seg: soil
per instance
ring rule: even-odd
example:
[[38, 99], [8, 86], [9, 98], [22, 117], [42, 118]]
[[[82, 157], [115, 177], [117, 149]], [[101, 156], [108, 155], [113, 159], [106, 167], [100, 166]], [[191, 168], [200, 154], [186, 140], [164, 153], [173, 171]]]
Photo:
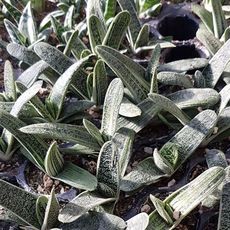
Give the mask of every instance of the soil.
[[[115, 214], [127, 220], [140, 212], [150, 213], [154, 208], [149, 199], [149, 195], [152, 194], [161, 199], [165, 198], [174, 191], [195, 178], [208, 168], [204, 159], [205, 149], [199, 148], [193, 155], [171, 178], [163, 180], [156, 184], [148, 186], [133, 195], [127, 195], [121, 191], [120, 198], [115, 209]], [[31, 192], [39, 194], [50, 194], [52, 188], [55, 187], [55, 191], [60, 201], [67, 202], [77, 195], [80, 191], [76, 190], [65, 184], [57, 180], [53, 180], [24, 159], [20, 154], [16, 153], [9, 162], [0, 162], [0, 177]], [[133, 150], [133, 155], [126, 172], [131, 171], [140, 161], [147, 157], [152, 155], [154, 148], [160, 149], [162, 145], [168, 141], [176, 132], [165, 125], [160, 126], [152, 125], [148, 126], [136, 135]], [[212, 230], [217, 229], [218, 213], [218, 205], [213, 209], [205, 209], [200, 206], [198, 207], [186, 217], [176, 229], [185, 230]], [[167, 62], [184, 58], [188, 58], [200, 56], [206, 56], [205, 51], [202, 46], [197, 40], [190, 37], [185, 38], [186, 42], [182, 38], [175, 35], [175, 39], [181, 41], [174, 41], [178, 48], [169, 49], [165, 50], [163, 54], [164, 58], [163, 62]], [[69, 160], [79, 165], [94, 174], [96, 173], [96, 160], [89, 157], [68, 157]], [[3, 78], [4, 62], [9, 59], [15, 68], [16, 74], [19, 69], [17, 61], [13, 58], [11, 58], [4, 48], [0, 48], [0, 90], [3, 91]], [[217, 148], [230, 155], [230, 146], [227, 139], [221, 143], [216, 143], [211, 146]], [[18, 229], [10, 222], [4, 221], [0, 221], [0, 229]], [[49, 2], [45, 13], [36, 16], [39, 21], [49, 12], [54, 10], [55, 5]], [[8, 41], [8, 35], [4, 27], [0, 24], [0, 39]], [[1, 213], [5, 211], [0, 209], [0, 220], [1, 218]], [[167, 36], [168, 34], [163, 31], [162, 34]], [[182, 56], [188, 54], [193, 56]], [[143, 58], [148, 59], [147, 55]], [[172, 19], [166, 19], [172, 22]]]

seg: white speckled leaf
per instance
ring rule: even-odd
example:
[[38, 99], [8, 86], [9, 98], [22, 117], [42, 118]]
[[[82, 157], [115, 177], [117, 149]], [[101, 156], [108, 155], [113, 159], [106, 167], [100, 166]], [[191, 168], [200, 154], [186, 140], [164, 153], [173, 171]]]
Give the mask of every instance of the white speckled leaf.
[[20, 129], [22, 132], [30, 134], [35, 134], [40, 136], [44, 138], [65, 140], [71, 142], [80, 144], [91, 148], [100, 149], [100, 147], [97, 142], [98, 141], [94, 140], [84, 127], [75, 125], [64, 124], [60, 123], [42, 123], [38, 124], [34, 124], [26, 126]]
[[29, 39], [30, 44], [34, 43], [37, 39], [37, 30], [34, 17], [32, 12], [31, 3], [30, 1], [29, 1], [24, 9], [20, 18], [20, 20], [18, 26], [19, 31], [26, 37]]
[[128, 220], [127, 221], [127, 226], [126, 230], [145, 230], [147, 227], [149, 222], [149, 218], [147, 214], [143, 212], [144, 213], [140, 213], [136, 215]]
[[164, 71], [181, 72], [186, 72], [191, 70], [195, 70], [198, 69], [203, 68], [208, 65], [208, 60], [204, 58], [195, 58], [191, 59], [186, 59], [170, 62], [159, 66], [158, 70], [159, 72]]
[[187, 116], [174, 102], [167, 98], [161, 95], [153, 93], [152, 93], [148, 95], [151, 100], [162, 110], [166, 111], [170, 113], [174, 116], [184, 125], [188, 123], [190, 119]]
[[116, 78], [110, 84], [107, 90], [106, 94], [103, 108], [103, 112], [101, 128], [101, 132], [109, 137], [112, 137], [115, 132], [117, 128], [117, 120], [119, 112], [121, 102], [123, 97], [124, 89], [122, 82], [120, 79]]
[[[169, 143], [176, 144], [178, 149], [178, 158], [174, 167], [174, 173], [178, 169], [181, 164], [195, 151], [205, 138], [212, 130], [215, 124], [216, 124], [217, 116], [214, 111], [209, 110], [205, 110], [199, 114], [194, 118], [185, 126], [173, 137], [169, 141], [169, 142], [164, 145], [160, 151], [160, 154], [164, 154], [164, 149]], [[139, 187], [157, 182], [161, 177], [168, 176], [160, 171], [156, 166], [152, 157], [149, 157], [139, 163], [136, 168], [124, 177], [121, 184], [121, 190], [126, 191], [132, 191], [138, 189]]]
[[179, 217], [176, 221], [175, 219], [173, 224], [169, 224], [163, 220], [156, 210], [151, 213], [149, 217], [149, 224], [146, 230], [172, 230], [197, 206], [218, 187], [223, 180], [225, 175], [224, 169], [221, 167], [212, 167], [204, 172], [191, 182], [187, 184], [167, 197], [163, 202], [171, 207], [172, 211], [179, 213]]
[[[128, 11], [123, 11], [119, 13], [118, 13], [111, 23], [105, 36], [102, 44], [113, 48], [115, 49], [119, 49], [120, 45], [121, 42], [124, 37], [125, 33], [130, 22], [130, 15]], [[119, 30], [119, 34], [118, 32]]]
[[128, 99], [124, 97], [121, 104], [119, 111], [119, 115], [126, 117], [136, 117], [140, 116], [142, 112], [139, 107], [134, 104], [128, 100]]
[[214, 88], [217, 83], [230, 59], [230, 54], [228, 51], [230, 48], [230, 40], [228, 40], [217, 52], [211, 59], [209, 62], [209, 65], [205, 68], [203, 72], [202, 72], [205, 77], [206, 81], [207, 87]]
[[62, 230], [68, 230], [72, 229], [77, 230], [109, 230], [123, 230], [126, 228], [126, 224], [124, 220], [117, 216], [105, 213], [95, 212], [91, 211], [91, 212], [85, 214], [72, 223], [63, 224], [60, 226]]
[[115, 197], [118, 195], [119, 191], [120, 180], [118, 152], [116, 146], [112, 141], [108, 141], [103, 145], [99, 154], [97, 166], [97, 174], [98, 186], [97, 188], [100, 193], [107, 197]]
[[192, 88], [191, 89], [187, 89], [178, 91], [174, 93], [167, 95], [167, 99], [168, 98], [174, 102], [178, 107], [182, 109], [189, 108], [200, 107], [204, 108], [208, 108], [218, 103], [220, 99], [220, 96], [218, 92], [213, 89], [205, 88], [200, 89]]
[[191, 78], [192, 77], [184, 73], [168, 72], [161, 72], [157, 74], [157, 78], [158, 82], [163, 84], [166, 85], [175, 85], [187, 88], [191, 88], [193, 87], [193, 83]]
[[90, 192], [86, 191], [81, 193], [67, 204], [62, 209], [60, 212], [58, 219], [63, 223], [68, 223], [72, 222], [76, 220], [81, 216], [86, 213], [90, 210], [98, 206], [109, 202], [112, 202], [116, 199], [112, 198], [107, 198], [102, 196], [95, 192]]
[[136, 63], [131, 59], [120, 53], [116, 50], [106, 46], [97, 46], [96, 50], [99, 55], [103, 60], [113, 71], [122, 81], [132, 94], [137, 102], [140, 102], [147, 97], [148, 92], [150, 87], [147, 81], [146, 82], [144, 78], [145, 74], [145, 71], [143, 67]]

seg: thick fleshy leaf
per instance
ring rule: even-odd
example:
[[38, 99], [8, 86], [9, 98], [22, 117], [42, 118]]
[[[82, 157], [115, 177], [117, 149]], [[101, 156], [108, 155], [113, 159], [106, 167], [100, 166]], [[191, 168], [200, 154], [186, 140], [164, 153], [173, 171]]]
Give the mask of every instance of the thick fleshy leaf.
[[140, 213], [135, 216], [131, 218], [127, 221], [127, 226], [126, 230], [145, 230], [147, 227], [149, 222], [149, 218], [147, 214], [145, 213]]
[[92, 139], [92, 137], [87, 131], [84, 127], [80, 126], [66, 124], [56, 123], [42, 123], [40, 124], [34, 124], [26, 126], [20, 129], [22, 132], [30, 134], [35, 134], [41, 136], [41, 137], [50, 139], [50, 138], [63, 140], [75, 143], [81, 144], [81, 145], [95, 149], [100, 149], [100, 147], [97, 142], [96, 140]]
[[166, 205], [166, 206], [170, 207], [173, 213], [179, 213], [178, 219], [174, 220], [174, 224], [168, 224], [159, 214], [156, 210], [151, 213], [149, 217], [149, 224], [146, 230], [153, 230], [151, 229], [160, 230], [170, 230], [175, 228], [182, 220], [187, 215], [197, 206], [201, 203], [200, 202], [213, 193], [214, 190], [217, 189], [220, 184], [223, 180], [225, 175], [224, 169], [221, 167], [212, 167], [204, 172], [199, 176], [191, 182], [187, 184], [183, 187], [173, 193], [169, 196], [163, 201]]
[[134, 130], [136, 132], [138, 132], [146, 126], [151, 120], [154, 116], [156, 116], [161, 109], [154, 103], [154, 101], [149, 98], [147, 98], [144, 100], [139, 104], [138, 103], [138, 107], [142, 112], [140, 116], [134, 118], [120, 117], [118, 118], [117, 125], [117, 129], [124, 127]]
[[8, 61], [5, 62], [4, 71], [4, 87], [6, 96], [11, 100], [15, 101], [16, 99], [16, 95], [15, 80], [15, 76], [12, 64]]
[[93, 82], [92, 97], [93, 101], [98, 105], [103, 105], [103, 104], [108, 86], [108, 80], [104, 63], [102, 60], [98, 60], [94, 68], [93, 77]]
[[221, 98], [221, 102], [219, 108], [219, 112], [220, 114], [227, 105], [230, 99], [230, 95], [229, 93], [230, 89], [230, 85], [226, 85], [219, 93]]
[[26, 38], [18, 29], [14, 24], [7, 19], [5, 17], [4, 22], [4, 24], [7, 31], [9, 35], [11, 40], [13, 43], [17, 43], [23, 45], [27, 44], [26, 43]]
[[214, 33], [217, 38], [221, 38], [224, 32], [227, 27], [227, 21], [225, 19], [224, 13], [222, 9], [222, 6], [221, 1], [211, 0], [210, 1], [211, 9], [212, 13], [213, 23]]
[[213, 55], [221, 48], [222, 44], [219, 39], [218, 39], [209, 31], [205, 28], [204, 27], [200, 27], [197, 32], [196, 35], [196, 36], [203, 44], [209, 51], [211, 55]]
[[63, 74], [73, 63], [71, 59], [66, 56], [60, 51], [54, 47], [46, 43], [42, 42], [40, 42], [34, 46], [34, 49], [37, 55], [44, 61], [50, 65], [52, 69], [53, 69], [60, 74]]
[[79, 32], [78, 31], [74, 31], [68, 40], [67, 45], [66, 43], [66, 47], [63, 53], [68, 56], [69, 56], [69, 52], [71, 51], [73, 55], [77, 60], [81, 58], [81, 54], [85, 49], [86, 51], [87, 47], [81, 40], [78, 36]]
[[122, 102], [124, 88], [121, 80], [117, 78], [113, 80], [110, 84], [106, 93], [103, 109], [102, 123], [101, 126], [101, 132], [109, 137], [112, 137], [116, 130], [117, 120], [119, 112], [121, 102]]
[[218, 223], [218, 230], [226, 230], [230, 228], [230, 222], [229, 224], [230, 214], [230, 209], [229, 205], [230, 199], [229, 193], [230, 195], [230, 182], [229, 182], [225, 184], [224, 185], [222, 191], [222, 195], [220, 203], [220, 207]]
[[37, 30], [34, 17], [32, 12], [31, 3], [30, 1], [29, 1], [24, 9], [20, 18], [20, 20], [18, 26], [19, 31], [29, 40], [30, 44], [34, 43], [37, 39]]
[[43, 31], [46, 28], [51, 25], [51, 15], [54, 18], [58, 18], [64, 15], [64, 12], [61, 10], [56, 10], [46, 15], [42, 20], [39, 26], [39, 31]]
[[49, 197], [45, 212], [44, 220], [42, 225], [41, 230], [51, 229], [53, 227], [57, 226], [59, 211], [60, 206], [59, 205], [57, 198], [55, 196], [55, 192], [53, 188]]
[[144, 24], [141, 29], [139, 33], [135, 43], [134, 46], [134, 50], [138, 49], [136, 48], [147, 46], [149, 41], [149, 31], [150, 29], [148, 24]]
[[192, 11], [199, 16], [199, 17], [202, 21], [209, 31], [213, 33], [214, 31], [213, 24], [212, 13], [207, 10], [202, 6], [197, 4], [192, 4], [191, 7]]
[[133, 61], [129, 58], [115, 50], [109, 47], [105, 46], [97, 46], [96, 50], [99, 55], [103, 60], [123, 82], [124, 84], [129, 90], [135, 98], [136, 101], [139, 102], [146, 98], [150, 88], [148, 82], [146, 82], [144, 78], [145, 74], [145, 71], [143, 67]]
[[17, 81], [19, 81], [27, 87], [28, 87], [32, 86], [34, 82], [38, 79], [38, 77], [42, 74], [47, 70], [50, 68], [48, 64], [42, 60], [40, 60], [34, 64], [26, 70], [18, 77]]
[[217, 52], [211, 59], [209, 62], [209, 65], [204, 69], [203, 74], [205, 76], [206, 82], [207, 87], [214, 88], [222, 74], [224, 70], [230, 59], [230, 53], [226, 52], [226, 51], [230, 49], [230, 40], [228, 40]]
[[107, 197], [115, 197], [118, 195], [119, 191], [120, 179], [118, 154], [116, 146], [113, 142], [109, 141], [103, 145], [99, 154], [97, 166], [98, 191], [102, 194]]
[[[166, 147], [169, 143], [177, 145], [178, 153], [178, 158], [174, 167], [174, 173], [178, 169], [181, 164], [194, 152], [205, 138], [205, 137], [211, 133], [216, 122], [217, 116], [213, 111], [209, 110], [205, 110], [199, 114], [189, 123], [185, 126], [173, 137], [164, 145], [160, 151], [165, 157], [164, 151]], [[121, 190], [126, 191], [132, 191], [138, 189], [139, 187], [157, 182], [161, 177], [168, 176], [162, 172], [156, 166], [152, 157], [149, 157], [139, 163], [136, 168], [124, 177], [121, 184]]]
[[210, 149], [212, 150], [207, 149], [206, 151], [206, 155], [205, 156], [207, 164], [209, 168], [216, 166], [217, 166], [221, 167], [226, 168], [228, 165], [225, 155], [222, 151], [215, 149]]
[[9, 210], [23, 221], [29, 225], [31, 225], [39, 229], [40, 227], [39, 223], [36, 216], [36, 204], [37, 196], [33, 194], [26, 192], [26, 191], [0, 179], [0, 188], [1, 186], [0, 193], [0, 205]]
[[169, 72], [165, 71], [167, 72], [161, 72], [157, 74], [157, 78], [158, 82], [163, 84], [166, 85], [175, 85], [180, 86], [186, 88], [192, 88], [193, 86], [193, 84], [191, 76], [184, 73]]
[[[153, 50], [151, 59], [148, 65], [147, 71], [147, 75], [148, 73], [151, 80], [150, 93], [158, 93], [158, 87], [157, 70], [157, 66], [158, 68], [161, 53], [161, 49], [159, 43]], [[148, 76], [147, 77], [148, 79]]]
[[[38, 96], [33, 93], [33, 97], [30, 99], [30, 103], [31, 103], [35, 111], [37, 111], [40, 115], [41, 116], [51, 121], [53, 120], [53, 119], [45, 107], [45, 106]], [[26, 89], [28, 88], [21, 83], [16, 81], [16, 85], [18, 90], [21, 94], [24, 94], [27, 90], [30, 91], [32, 90]], [[34, 87], [40, 83], [38, 82], [37, 84], [36, 82]]]
[[76, 165], [69, 162], [67, 163], [65, 163], [63, 170], [55, 177], [53, 177], [53, 178], [61, 181], [67, 184], [76, 188], [85, 190], [92, 191], [96, 189], [97, 185], [97, 178], [93, 175], [87, 171], [81, 168]]
[[173, 223], [173, 221], [169, 214], [167, 212], [165, 208], [165, 206], [164, 202], [150, 194], [150, 199], [153, 204], [154, 205], [156, 210], [160, 216], [164, 219], [165, 222], [166, 220], [166, 223], [171, 224]]
[[64, 24], [64, 27], [70, 30], [73, 28], [74, 21], [73, 17], [74, 18], [75, 9], [74, 5], [71, 5], [66, 13]]
[[[216, 125], [218, 128], [217, 133], [214, 134], [207, 139], [202, 145], [205, 146], [210, 142], [216, 139], [221, 139], [227, 136], [229, 136], [228, 131], [228, 130], [230, 127], [230, 107], [226, 107], [219, 115], [218, 120]], [[227, 132], [227, 135], [225, 135], [225, 132]]]
[[106, 213], [95, 212], [91, 211], [91, 212], [85, 214], [72, 223], [63, 224], [60, 226], [62, 230], [70, 230], [68, 229], [81, 230], [105, 230], [109, 229], [110, 230], [123, 230], [126, 228], [126, 224], [124, 220], [119, 217]]
[[58, 149], [57, 144], [56, 142], [53, 142], [50, 146], [47, 152], [44, 162], [45, 170], [48, 175], [52, 177], [55, 177], [58, 173], [62, 171], [64, 164], [64, 160], [61, 154]]
[[88, 132], [92, 137], [93, 138], [96, 140], [97, 140], [98, 143], [101, 147], [104, 143], [104, 142], [102, 134], [101, 134], [99, 129], [91, 122], [85, 119], [83, 119], [83, 124], [86, 129]]
[[92, 107], [92, 106], [96, 104], [88, 100], [71, 100], [65, 103], [64, 104], [61, 112], [60, 117], [64, 118], [69, 117], [77, 113], [85, 112], [88, 109]]
[[16, 23], [18, 23], [20, 19], [22, 13], [15, 7], [10, 3], [8, 1], [4, 0], [1, 1], [1, 2], [4, 6], [5, 7], [6, 7], [8, 13], [9, 13]]
[[13, 43], [11, 43], [7, 45], [7, 50], [10, 55], [14, 57], [23, 62], [27, 63], [28, 65], [32, 65], [39, 61], [40, 61], [40, 59], [36, 54], [35, 52], [21, 45]]
[[25, 134], [18, 130], [22, 127], [26, 125], [26, 124], [17, 118], [2, 110], [0, 110], [0, 125], [9, 131], [18, 141], [26, 150], [29, 155], [30, 155], [30, 160], [35, 164], [41, 169], [44, 170], [43, 165], [44, 157], [48, 148], [47, 144], [40, 139], [32, 135]]
[[87, 2], [86, 17], [88, 21], [91, 15], [94, 15], [101, 21], [103, 29], [106, 30], [106, 26], [104, 17], [103, 12], [101, 6], [101, 2], [97, 0], [88, 0]]
[[114, 143], [116, 147], [120, 170], [119, 170], [121, 177], [123, 177], [126, 171], [127, 167], [128, 164], [132, 154], [132, 150], [135, 133], [134, 131], [126, 128], [121, 128], [116, 132], [112, 138], [112, 143]]
[[76, 220], [84, 214], [88, 212], [90, 210], [98, 206], [109, 202], [113, 202], [116, 198], [107, 198], [102, 196], [95, 192], [90, 192], [86, 191], [81, 193], [67, 204], [60, 212], [58, 219], [63, 223], [68, 223], [72, 222]]
[[126, 117], [136, 117], [140, 116], [142, 112], [139, 107], [134, 104], [127, 99], [128, 98], [123, 97], [122, 102], [120, 106], [119, 113], [119, 115]]
[[186, 72], [191, 70], [195, 70], [203, 68], [208, 65], [208, 60], [205, 58], [195, 58], [191, 59], [186, 59], [170, 62], [159, 66], [158, 71], [164, 71], [181, 72]]
[[95, 48], [97, 45], [101, 45], [103, 42], [106, 32], [103, 27], [102, 23], [99, 18], [95, 15], [91, 15], [89, 19], [87, 20], [89, 37], [91, 49], [92, 49], [95, 54]]
[[154, 48], [152, 52], [152, 54], [149, 62], [148, 65], [145, 75], [147, 81], [150, 81], [153, 77], [153, 76], [157, 74], [157, 68], [159, 64], [159, 61], [161, 52], [161, 48], [159, 44], [157, 44]]
[[87, 88], [85, 87], [80, 84], [84, 83], [84, 79], [85, 80], [85, 84], [86, 83], [86, 79], [75, 78], [79, 76], [78, 74], [81, 68], [86, 62], [89, 58], [85, 58], [75, 63], [68, 68], [58, 79], [53, 87], [51, 92], [46, 102], [48, 103], [48, 107], [54, 118], [57, 119], [59, 118], [67, 91], [72, 81], [74, 81], [74, 80], [79, 83], [79, 93], [82, 94], [86, 92], [81, 92], [81, 88]]
[[116, 12], [116, 7], [117, 1], [115, 0], [108, 0], [104, 3], [106, 4], [105, 6], [105, 10], [104, 14], [105, 20], [109, 20], [110, 18], [114, 17], [114, 16]]
[[57, 19], [51, 16], [50, 15], [51, 20], [51, 23], [52, 29], [57, 37], [60, 43], [63, 39], [61, 38], [63, 37], [65, 33], [65, 29], [63, 24]]
[[39, 196], [36, 201], [36, 216], [40, 225], [42, 226], [45, 214], [45, 210], [47, 206], [48, 201], [48, 197], [44, 196]]
[[34, 84], [34, 85], [29, 88], [23, 93], [22, 93], [16, 101], [10, 113], [12, 115], [16, 117], [18, 117], [19, 112], [20, 112], [27, 102], [29, 102], [38, 92], [41, 88], [42, 87], [42, 83], [43, 82], [39, 81]]
[[166, 111], [170, 113], [174, 116], [184, 125], [188, 123], [189, 121], [189, 119], [185, 113], [171, 100], [161, 95], [153, 93], [152, 93], [148, 95], [150, 96], [149, 97], [160, 109], [161, 110]]
[[218, 103], [220, 99], [220, 96], [217, 91], [213, 90], [215, 89], [204, 88], [200, 89], [192, 88], [191, 89], [187, 89], [178, 91], [174, 93], [167, 95], [167, 99], [168, 98], [174, 102], [179, 108], [183, 109], [197, 107], [208, 108]]
[[130, 14], [131, 17], [131, 21], [129, 25], [129, 36], [130, 42], [132, 47], [134, 47], [134, 45], [138, 37], [139, 33], [139, 32], [141, 29], [141, 25], [139, 20], [137, 16], [137, 11], [136, 13], [135, 5], [129, 2], [131, 1], [127, 0], [118, 0], [118, 2], [122, 10], [127, 10]]
[[[128, 11], [123, 11], [119, 13], [118, 13], [111, 23], [107, 32], [105, 36], [103, 41], [103, 45], [105, 45], [111, 47], [115, 49], [119, 49], [120, 45], [121, 42], [124, 36], [128, 26], [130, 22], [130, 13], [129, 15]], [[119, 34], [118, 32], [119, 30]]]

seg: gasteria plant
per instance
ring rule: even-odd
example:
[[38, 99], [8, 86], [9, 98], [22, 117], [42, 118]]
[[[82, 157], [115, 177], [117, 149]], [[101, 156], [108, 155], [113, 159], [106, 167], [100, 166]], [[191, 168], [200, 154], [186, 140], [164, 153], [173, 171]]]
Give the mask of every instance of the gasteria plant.
[[[219, 81], [230, 59], [230, 40], [219, 46], [214, 46], [211, 60], [200, 58], [181, 60], [165, 64], [159, 64], [161, 49], [160, 45], [154, 46], [147, 68], [145, 68], [124, 54], [125, 34], [128, 39], [131, 52], [136, 54], [139, 48], [148, 45], [148, 26], [141, 27], [134, 3], [126, 0], [106, 1], [104, 5], [94, 0], [88, 0], [86, 22], [89, 38], [88, 46], [81, 41], [81, 30], [73, 31], [73, 8], [84, 2], [80, 1], [62, 1], [59, 6], [62, 12], [67, 12], [69, 26], [65, 32], [66, 45], [63, 52], [46, 43], [34, 41], [32, 47], [26, 48], [24, 43], [11, 43], [7, 45], [8, 52], [22, 62], [27, 69], [15, 80], [12, 67], [8, 61], [5, 66], [5, 92], [1, 94], [0, 111], [0, 125], [4, 128], [0, 141], [3, 158], [9, 157], [16, 148], [37, 167], [50, 176], [80, 190], [79, 195], [59, 211], [59, 205], [53, 189], [49, 198], [28, 193], [0, 179], [0, 205], [8, 209], [26, 225], [30, 225], [37, 229], [90, 229], [94, 228], [140, 230], [149, 229], [174, 229], [200, 202], [207, 203], [220, 199], [222, 188], [224, 192], [222, 202], [226, 199], [228, 169], [226, 160], [220, 152], [214, 153], [209, 151], [206, 156], [209, 169], [188, 184], [173, 193], [163, 201], [151, 195], [150, 198], [156, 209], [149, 215], [141, 213], [126, 221], [114, 215], [114, 208], [120, 197], [120, 191], [128, 193], [172, 176], [200, 145], [206, 146], [210, 143], [229, 134], [229, 83], [219, 91]], [[163, 122], [174, 129], [175, 135], [159, 149], [155, 149], [152, 155], [142, 160], [130, 171], [126, 173], [132, 154], [132, 148], [135, 135], [153, 120]], [[92, 156], [97, 160], [96, 176], [66, 159], [65, 154]], [[86, 111], [95, 105], [103, 109], [101, 123], [98, 128], [86, 115]], [[50, 85], [49, 96], [42, 101], [37, 94], [46, 83]], [[177, 86], [175, 92], [162, 92], [161, 87], [166, 85]], [[31, 8], [28, 4], [22, 15], [17, 11], [19, 18], [25, 17], [25, 12], [31, 14]], [[51, 19], [53, 27], [60, 28], [54, 15]], [[114, 10], [117, 3], [122, 10], [116, 14]], [[150, 1], [141, 1], [143, 9]], [[21, 197], [20, 206], [15, 206], [19, 197]], [[197, 107], [201, 107], [203, 111], [198, 112]], [[225, 216], [225, 208], [220, 212]], [[223, 220], [218, 224], [223, 227]], [[67, 9], [70, 3], [74, 5]], [[22, 29], [26, 28], [24, 23]]]
[[[22, 13], [21, 11], [20, 11], [15, 7], [8, 2], [9, 1], [2, 0], [3, 5], [4, 5], [7, 10], [7, 11], [11, 16], [14, 21], [14, 23], [7, 19], [4, 19], [4, 24], [12, 42], [20, 44], [28, 47], [29, 46], [34, 44], [39, 41], [42, 41], [47, 40], [51, 32], [50, 30], [46, 30], [39, 32], [37, 27], [36, 20], [35, 22], [30, 0], [27, 4]], [[44, 1], [40, 1], [38, 2], [42, 2]]]

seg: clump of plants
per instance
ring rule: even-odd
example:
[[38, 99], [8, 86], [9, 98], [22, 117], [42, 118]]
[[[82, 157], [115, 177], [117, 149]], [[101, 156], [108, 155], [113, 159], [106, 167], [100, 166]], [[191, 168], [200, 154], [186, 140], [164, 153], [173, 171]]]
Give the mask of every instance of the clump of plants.
[[[175, 46], [173, 42], [159, 41], [153, 38], [148, 24], [142, 25], [139, 17], [153, 12], [156, 16], [163, 5], [162, 1], [98, 0], [78, 1], [58, 1], [56, 10], [50, 13], [38, 24], [33, 15], [32, 2], [28, 2], [22, 11], [16, 8], [11, 1], [2, 1], [4, 8], [4, 23], [11, 41], [3, 43], [7, 52], [18, 61], [23, 72], [17, 77], [10, 61], [5, 61], [4, 72], [4, 90], [0, 95], [0, 126], [2, 127], [0, 141], [0, 160], [9, 161], [15, 153], [22, 156], [51, 178], [62, 182], [78, 190], [78, 195], [68, 203], [61, 204], [56, 195], [54, 188], [48, 196], [28, 192], [0, 178], [0, 205], [6, 210], [4, 218], [15, 221], [22, 226], [34, 229], [97, 229], [158, 230], [173, 229], [200, 204], [210, 208], [221, 202], [218, 229], [229, 229], [229, 213], [226, 205], [229, 199], [229, 167], [225, 155], [221, 150], [212, 148], [212, 144], [229, 136], [230, 124], [228, 65], [230, 58], [230, 44], [225, 11], [220, 1], [205, 1], [200, 5], [192, 5], [192, 9], [200, 18], [202, 22], [196, 36], [209, 52], [210, 58], [194, 58], [165, 63], [161, 61], [161, 51], [166, 48]], [[193, 155], [199, 147], [206, 147], [205, 157], [207, 168], [199, 176], [177, 189], [162, 200], [154, 194], [149, 193], [149, 198], [152, 208], [149, 213], [142, 212], [125, 220], [118, 215], [116, 206], [122, 196], [131, 196], [147, 186], [152, 185], [172, 177]], [[135, 137], [149, 125], [166, 125], [173, 133], [172, 137], [163, 143], [160, 148], [156, 148], [147, 156], [137, 162], [136, 166], [130, 169], [130, 163], [134, 154]], [[95, 174], [73, 161], [68, 156], [94, 159], [96, 165]], [[135, 60], [143, 55], [147, 58], [147, 65], [143, 66]], [[48, 44], [53, 35], [57, 38], [55, 45]]]

